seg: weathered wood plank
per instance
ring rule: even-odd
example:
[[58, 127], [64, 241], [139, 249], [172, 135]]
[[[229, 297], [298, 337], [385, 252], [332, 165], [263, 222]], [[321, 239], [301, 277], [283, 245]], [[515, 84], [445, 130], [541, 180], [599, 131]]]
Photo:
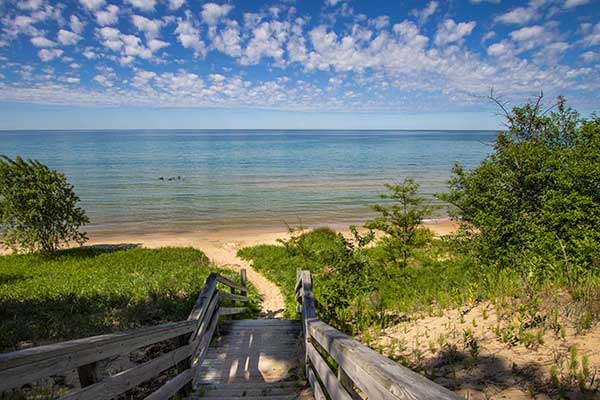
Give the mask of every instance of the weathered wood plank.
[[352, 380], [367, 396], [370, 400], [385, 399], [420, 399], [429, 398], [455, 400], [462, 398], [445, 388], [375, 352], [351, 337], [316, 319], [307, 320], [309, 335], [320, 344], [347, 374]]
[[248, 296], [233, 294], [221, 291], [219, 291], [219, 294], [220, 298], [227, 300], [240, 301], [246, 301], [248, 300]]
[[246, 269], [240, 269], [240, 281], [241, 285], [244, 289], [245, 292], [247, 292], [247, 278]]
[[229, 315], [233, 315], [243, 313], [246, 309], [246, 307], [220, 307], [219, 310], [220, 315], [224, 316]]
[[322, 388], [313, 371], [309, 366], [307, 369], [307, 378], [311, 387], [312, 392], [315, 400], [328, 400]]
[[181, 361], [189, 357], [192, 349], [192, 345], [187, 344], [183, 346], [144, 363], [131, 368], [109, 377], [97, 383], [67, 394], [59, 400], [100, 400], [113, 398], [127, 391], [152, 378]]
[[211, 273], [207, 278], [203, 287], [188, 317], [188, 320], [197, 320], [201, 319], [208, 305], [208, 302], [212, 297], [216, 289], [217, 279], [220, 275], [216, 273]]
[[12, 388], [55, 374], [117, 355], [126, 354], [135, 349], [193, 332], [196, 326], [196, 321], [183, 321], [181, 322], [164, 324], [112, 334], [98, 336], [28, 349], [0, 355], [0, 391]]
[[306, 347], [306, 351], [314, 370], [322, 383], [327, 393], [331, 399], [340, 400], [352, 400], [351, 396], [346, 391], [344, 387], [340, 383], [335, 375], [311, 343], [307, 343]]
[[246, 288], [243, 286], [230, 280], [222, 275], [218, 275], [217, 280], [219, 282], [233, 289], [236, 289], [242, 291], [246, 291]]
[[193, 368], [190, 368], [170, 380], [162, 386], [157, 390], [145, 398], [145, 400], [166, 400], [173, 396], [191, 380], [193, 376], [194, 370]]

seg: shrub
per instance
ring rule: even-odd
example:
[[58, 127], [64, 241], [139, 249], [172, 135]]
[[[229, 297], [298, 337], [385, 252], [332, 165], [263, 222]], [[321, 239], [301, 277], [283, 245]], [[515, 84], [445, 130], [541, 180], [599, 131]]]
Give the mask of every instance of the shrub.
[[589, 119], [582, 118], [577, 112], [566, 106], [564, 98], [559, 98], [554, 112], [543, 108], [541, 95], [537, 102], [520, 107], [514, 107], [511, 112], [506, 112], [507, 131], [498, 133], [493, 152], [475, 169], [468, 171], [459, 165], [454, 166], [449, 192], [439, 197], [455, 206], [452, 214], [462, 223], [463, 231], [473, 238], [476, 252], [484, 265], [494, 266], [498, 269], [519, 266], [524, 276], [564, 279], [575, 285], [600, 265], [600, 131], [600, 118], [594, 115]]
[[82, 244], [87, 240], [86, 233], [79, 230], [81, 226], [89, 222], [84, 210], [76, 206], [79, 200], [73, 190], [73, 186], [69, 184], [64, 174], [51, 169], [38, 161], [32, 160], [24, 160], [18, 156], [13, 160], [5, 156], [0, 156], [0, 242], [10, 248], [15, 252], [22, 250], [29, 252], [39, 250], [52, 253], [64, 243], [71, 241]]
[[419, 227], [425, 216], [431, 215], [434, 208], [424, 205], [425, 199], [417, 195], [419, 186], [413, 179], [407, 178], [402, 183], [385, 185], [389, 193], [379, 195], [382, 199], [391, 201], [392, 205], [378, 204], [373, 205], [372, 209], [382, 215], [364, 224], [367, 228], [381, 231], [388, 234], [381, 239], [382, 245], [391, 260], [398, 266], [406, 266], [413, 247], [429, 237]]

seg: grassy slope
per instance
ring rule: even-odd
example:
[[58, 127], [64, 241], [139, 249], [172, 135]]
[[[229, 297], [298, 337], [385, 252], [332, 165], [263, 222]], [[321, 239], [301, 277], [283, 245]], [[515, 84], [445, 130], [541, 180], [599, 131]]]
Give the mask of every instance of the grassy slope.
[[[32, 342], [38, 344], [76, 338], [186, 318], [204, 281], [210, 272], [220, 272], [237, 281], [239, 277], [233, 272], [215, 268], [201, 251], [189, 248], [138, 249], [112, 250], [92, 248], [81, 248], [58, 252], [57, 257], [49, 258], [37, 254], [0, 256], [0, 351], [10, 351], [18, 348], [20, 342]], [[254, 292], [252, 309], [256, 310], [256, 296]]]
[[[456, 256], [451, 253], [447, 244], [440, 240], [434, 240], [428, 247], [419, 250], [413, 263], [404, 269], [386, 268], [385, 274], [380, 266], [382, 255], [379, 248], [367, 249], [364, 256], [370, 259], [374, 269], [371, 273], [371, 277], [375, 282], [382, 305], [385, 309], [397, 312], [410, 312], [429, 309], [434, 304], [444, 307], [463, 304], [470, 296], [481, 296], [482, 287], [471, 288], [475, 273], [469, 258]], [[283, 246], [261, 245], [241, 249], [238, 253], [240, 257], [253, 262], [253, 267], [280, 286], [286, 300], [286, 315], [290, 317], [295, 315], [295, 306], [294, 287], [297, 269], [308, 269], [313, 271], [316, 301], [323, 301], [319, 285], [336, 278], [327, 264], [318, 256], [334, 246], [332, 242], [334, 236], [324, 230], [307, 233], [309, 239], [305, 243], [312, 256], [291, 255]]]

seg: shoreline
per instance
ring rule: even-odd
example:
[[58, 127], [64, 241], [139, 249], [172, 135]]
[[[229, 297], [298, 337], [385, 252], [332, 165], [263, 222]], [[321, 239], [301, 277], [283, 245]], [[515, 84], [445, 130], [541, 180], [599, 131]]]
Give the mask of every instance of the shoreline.
[[[204, 250], [204, 246], [211, 248], [215, 246], [221, 247], [228, 244], [234, 244], [242, 247], [260, 244], [278, 244], [277, 239], [286, 239], [291, 235], [285, 226], [272, 226], [270, 227], [226, 228], [216, 228], [185, 232], [125, 233], [91, 233], [85, 245], [122, 244], [129, 243], [151, 248], [171, 246], [179, 246], [192, 247]], [[458, 229], [458, 224], [449, 218], [425, 220], [422, 226], [431, 230], [436, 237], [452, 233]], [[306, 229], [313, 229], [321, 227], [327, 227], [345, 235], [350, 235], [349, 225], [337, 223], [310, 224]]]

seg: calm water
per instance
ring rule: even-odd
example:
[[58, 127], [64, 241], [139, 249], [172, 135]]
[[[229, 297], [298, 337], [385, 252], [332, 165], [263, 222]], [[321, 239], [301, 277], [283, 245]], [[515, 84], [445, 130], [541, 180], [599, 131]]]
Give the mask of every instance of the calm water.
[[[426, 131], [23, 131], [16, 132], [0, 131], [0, 154], [34, 158], [64, 172], [73, 184], [92, 222], [87, 231], [95, 233], [183, 232], [213, 228], [230, 228], [283, 227], [285, 223], [295, 224], [299, 221], [307, 225], [344, 224], [360, 221], [370, 214], [368, 205], [376, 201], [384, 183], [411, 177], [421, 183], [423, 192], [428, 195], [445, 190], [451, 167], [456, 160], [468, 167], [476, 165], [491, 149], [489, 145], [494, 139], [494, 132]], [[169, 181], [169, 176], [182, 178]]]

